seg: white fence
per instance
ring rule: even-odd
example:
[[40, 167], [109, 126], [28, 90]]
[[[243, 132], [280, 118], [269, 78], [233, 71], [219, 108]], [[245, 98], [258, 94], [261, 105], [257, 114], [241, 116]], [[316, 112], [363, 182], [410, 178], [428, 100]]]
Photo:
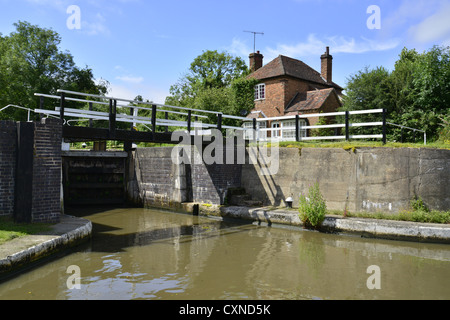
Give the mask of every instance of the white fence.
[[[300, 141], [323, 140], [339, 140], [362, 139], [382, 139], [386, 144], [386, 110], [382, 109], [351, 111], [330, 113], [312, 114], [255, 119], [247, 119], [244, 125], [247, 140], [266, 141], [272, 141], [276, 140], [281, 141]], [[309, 118], [332, 117], [345, 116], [345, 123], [341, 124], [317, 125], [307, 125], [305, 119]], [[349, 118], [353, 115], [361, 115], [364, 114], [381, 114], [381, 121], [377, 122], [371, 122], [351, 123]], [[341, 129], [342, 135], [310, 137], [307, 135], [307, 131], [312, 129]], [[379, 125], [380, 129], [380, 134], [350, 135], [350, 128], [361, 127], [374, 127]]]

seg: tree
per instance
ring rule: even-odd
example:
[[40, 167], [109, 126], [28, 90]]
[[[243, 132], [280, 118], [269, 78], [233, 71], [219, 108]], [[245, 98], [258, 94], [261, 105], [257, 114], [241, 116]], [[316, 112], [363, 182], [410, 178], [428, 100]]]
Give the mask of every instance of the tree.
[[187, 74], [182, 77], [178, 82], [170, 88], [170, 96], [166, 98], [166, 103], [179, 106], [194, 108], [196, 104], [195, 100], [201, 91], [215, 88], [216, 89], [228, 88], [234, 80], [248, 74], [248, 69], [244, 61], [238, 57], [233, 57], [225, 52], [220, 53], [216, 51], [208, 51], [203, 52], [202, 54], [195, 58], [191, 64]]
[[[92, 70], [87, 67], [82, 70], [75, 65], [72, 55], [68, 52], [62, 52], [58, 47], [61, 41], [59, 34], [49, 29], [44, 29], [26, 22], [19, 22], [14, 24], [16, 31], [5, 37], [0, 36], [0, 106], [15, 104], [30, 108], [38, 107], [39, 103], [34, 93], [56, 94], [58, 89], [64, 89], [104, 95], [108, 89], [108, 83], [103, 80], [99, 84], [95, 83]], [[25, 118], [23, 110], [9, 109], [0, 114], [0, 118], [20, 120]], [[58, 102], [49, 100], [45, 107], [49, 109], [57, 106]]]
[[[389, 71], [382, 67], [378, 67], [371, 70], [367, 67], [362, 71], [360, 71], [355, 75], [350, 76], [346, 89], [346, 94], [343, 99], [343, 105], [339, 111], [350, 111], [374, 109], [387, 109], [390, 111], [389, 79], [390, 75]], [[373, 114], [375, 115], [363, 115], [357, 116], [353, 115], [350, 120], [353, 122], [371, 122], [380, 121], [379, 115]], [[369, 134], [373, 134], [379, 131], [379, 128], [352, 128], [352, 134], [359, 134], [364, 133]], [[338, 123], [344, 123], [342, 118], [338, 118]]]
[[[179, 80], [177, 84], [171, 86], [170, 91], [171, 95], [166, 98], [166, 104], [204, 110], [221, 112], [228, 115], [245, 116], [253, 108], [255, 80], [244, 78], [250, 73], [244, 61], [238, 57], [233, 57], [225, 52], [220, 53], [216, 51], [205, 51], [193, 60], [190, 66], [188, 73]], [[239, 122], [233, 119], [223, 119], [223, 125], [240, 126]], [[209, 115], [209, 123], [215, 123], [218, 117], [214, 115]]]
[[[450, 47], [440, 47], [436, 46], [428, 51], [421, 54], [413, 49], [403, 48], [395, 65], [394, 70], [390, 73], [382, 67], [371, 70], [367, 68], [349, 79], [346, 91], [348, 95], [344, 98], [342, 110], [354, 110], [383, 108], [388, 110], [388, 120], [393, 123], [426, 131], [430, 140], [437, 140], [443, 123], [443, 116], [450, 116]], [[389, 127], [388, 136], [390, 140], [400, 140], [401, 129], [394, 127]], [[406, 130], [403, 137], [411, 139], [414, 133]]]

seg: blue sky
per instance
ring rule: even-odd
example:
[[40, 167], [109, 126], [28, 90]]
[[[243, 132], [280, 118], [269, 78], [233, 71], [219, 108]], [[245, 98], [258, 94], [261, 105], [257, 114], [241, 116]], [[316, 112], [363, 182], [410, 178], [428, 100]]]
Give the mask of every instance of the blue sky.
[[[21, 20], [57, 31], [62, 37], [61, 49], [70, 51], [79, 67], [91, 67], [97, 79], [103, 78], [111, 83], [111, 96], [133, 99], [137, 95], [162, 104], [170, 89], [188, 69], [191, 62], [205, 50], [227, 51], [248, 61], [248, 56], [253, 50], [253, 35], [244, 31], [265, 32], [257, 37], [256, 48], [265, 56], [264, 64], [281, 54], [302, 60], [316, 70], [320, 70], [320, 56], [328, 45], [333, 56], [333, 80], [342, 86], [346, 85], [348, 77], [366, 67], [384, 66], [391, 71], [403, 47], [414, 48], [421, 52], [429, 49], [434, 45], [450, 45], [450, 0], [242, 0], [238, 1], [174, 0], [155, 1], [143, 0], [0, 0], [0, 33], [7, 35], [14, 30], [13, 23]], [[80, 8], [80, 29], [68, 29], [67, 22], [72, 13], [66, 10], [73, 4]], [[367, 12], [370, 5], [376, 5], [380, 10], [380, 29], [369, 29], [367, 25], [374, 12]]]

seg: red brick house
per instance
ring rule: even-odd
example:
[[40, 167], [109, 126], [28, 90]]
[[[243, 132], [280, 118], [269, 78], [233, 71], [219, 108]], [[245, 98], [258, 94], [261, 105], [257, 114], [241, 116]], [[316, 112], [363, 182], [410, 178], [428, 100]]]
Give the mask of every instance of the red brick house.
[[[258, 79], [259, 83], [255, 89], [255, 108], [248, 117], [253, 118], [267, 117], [267, 118], [309, 114], [313, 114], [334, 112], [341, 106], [340, 97], [344, 89], [332, 81], [332, 62], [333, 58], [329, 52], [328, 46], [325, 53], [321, 57], [321, 71], [320, 73], [310, 67], [301, 61], [281, 55], [276, 58], [267, 64], [263, 66], [263, 55], [259, 52], [250, 54], [250, 68], [253, 72], [247, 77]], [[318, 117], [311, 117], [306, 120], [304, 125], [315, 125], [318, 121]], [[281, 120], [268, 124], [273, 128], [278, 128], [284, 125], [282, 120]]]

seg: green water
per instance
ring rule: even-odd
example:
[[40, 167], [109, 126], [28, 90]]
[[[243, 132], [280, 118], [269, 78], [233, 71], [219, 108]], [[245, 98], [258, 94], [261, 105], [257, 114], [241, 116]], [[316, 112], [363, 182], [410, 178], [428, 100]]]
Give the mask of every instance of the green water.
[[[299, 229], [269, 228], [246, 223], [226, 222], [207, 218], [147, 209], [130, 209], [96, 210], [90, 209], [70, 213], [93, 221], [93, 240], [63, 255], [55, 257], [0, 283], [0, 300], [11, 299], [77, 300], [114, 299], [125, 300], [134, 299], [169, 300], [173, 299], [196, 300], [253, 299], [257, 300], [326, 299], [450, 299], [450, 245], [425, 244], [365, 239], [354, 237], [323, 234]], [[69, 288], [75, 274], [67, 273], [69, 266], [77, 266], [80, 272], [79, 288]], [[373, 283], [380, 285], [380, 289], [370, 290], [367, 285], [368, 278], [377, 275]], [[368, 268], [374, 265], [379, 267], [379, 274], [367, 274]]]

